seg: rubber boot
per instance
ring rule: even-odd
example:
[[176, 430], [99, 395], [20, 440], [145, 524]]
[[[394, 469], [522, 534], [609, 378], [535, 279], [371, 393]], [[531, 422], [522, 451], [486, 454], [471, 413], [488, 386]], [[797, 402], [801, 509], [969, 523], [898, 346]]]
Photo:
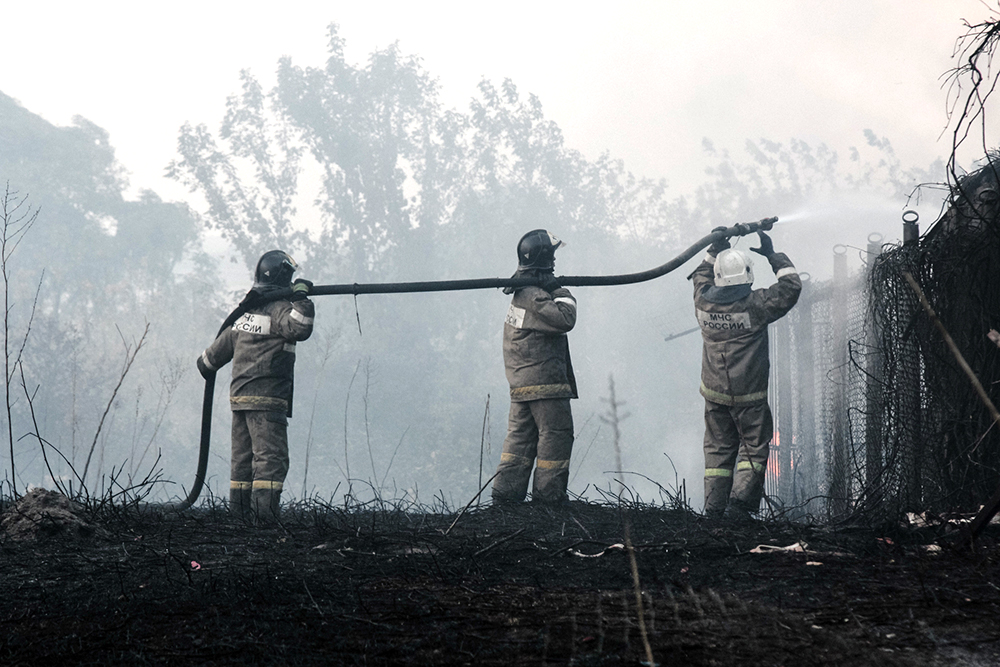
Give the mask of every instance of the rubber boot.
[[765, 478], [766, 463], [753, 463], [744, 460], [738, 462], [733, 482], [730, 504], [735, 504], [745, 511], [752, 513], [758, 513], [763, 495]]
[[250, 518], [251, 498], [251, 489], [249, 485], [245, 488], [231, 488], [229, 499], [229, 511], [231, 515], [242, 520], [246, 520]]
[[733, 479], [731, 476], [719, 475], [707, 475], [704, 479], [704, 488], [705, 496], [704, 515], [710, 518], [718, 518], [722, 517], [728, 503], [731, 490], [733, 486]]
[[533, 460], [526, 457], [503, 451], [492, 489], [492, 499], [495, 504], [501, 504], [520, 503], [525, 499], [532, 470]]
[[280, 501], [281, 489], [255, 488], [252, 491], [252, 502], [251, 504], [254, 517], [257, 524], [272, 524], [278, 522], [280, 515]]

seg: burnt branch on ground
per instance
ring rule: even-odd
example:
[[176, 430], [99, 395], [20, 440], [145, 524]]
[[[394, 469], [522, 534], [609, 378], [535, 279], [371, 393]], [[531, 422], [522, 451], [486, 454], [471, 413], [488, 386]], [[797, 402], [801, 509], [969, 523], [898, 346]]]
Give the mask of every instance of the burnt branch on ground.
[[[91, 517], [103, 530], [88, 541], [44, 537], [22, 542], [1, 533], [0, 663], [285, 664], [638, 664], [645, 657], [636, 616], [636, 600], [623, 541], [623, 515], [628, 517], [642, 587], [643, 617], [654, 655], [661, 664], [710, 665], [748, 663], [771, 665], [802, 663], [825, 665], [929, 665], [965, 652], [994, 656], [1000, 637], [994, 620], [1000, 607], [997, 533], [991, 528], [973, 551], [930, 550], [946, 528], [831, 528], [771, 522], [743, 526], [713, 522], [679, 508], [582, 504], [471, 508], [451, 529], [455, 514], [422, 512], [406, 505], [346, 508], [311, 501], [286, 509], [281, 526], [255, 527], [229, 517], [220, 506], [177, 515], [139, 506]], [[771, 546], [770, 553], [750, 553], [760, 545]]]

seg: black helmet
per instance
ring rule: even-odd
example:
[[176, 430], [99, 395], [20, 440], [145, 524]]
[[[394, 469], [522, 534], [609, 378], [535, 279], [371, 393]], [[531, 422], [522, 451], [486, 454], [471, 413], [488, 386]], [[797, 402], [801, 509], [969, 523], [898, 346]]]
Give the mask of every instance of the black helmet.
[[273, 250], [266, 252], [259, 260], [255, 272], [255, 283], [261, 285], [271, 285], [281, 287], [285, 287], [291, 284], [291, 277], [298, 267], [293, 258], [284, 251]]
[[530, 268], [545, 269], [554, 269], [554, 251], [565, 244], [543, 228], [526, 233], [520, 240], [517, 249], [519, 268], [524, 269]]

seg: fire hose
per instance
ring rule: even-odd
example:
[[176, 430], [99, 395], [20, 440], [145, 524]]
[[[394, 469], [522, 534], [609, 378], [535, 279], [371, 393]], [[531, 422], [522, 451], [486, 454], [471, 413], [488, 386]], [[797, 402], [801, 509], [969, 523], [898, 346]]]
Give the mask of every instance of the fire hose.
[[[649, 281], [676, 270], [702, 250], [716, 241], [772, 229], [778, 218], [772, 217], [753, 222], [741, 223], [706, 235], [667, 263], [649, 270], [635, 273], [600, 276], [561, 276], [556, 279], [559, 284], [566, 287], [624, 285]], [[433, 292], [535, 286], [540, 283], [537, 277], [497, 278], [391, 283], [312, 285], [308, 296]], [[199, 459], [194, 483], [185, 500], [161, 505], [164, 509], [182, 511], [192, 506], [199, 496], [204, 484], [210, 447], [212, 410], [214, 398], [215, 373], [206, 377], [203, 401]], [[238, 306], [225, 320], [219, 330], [217, 336], [227, 329], [249, 309], [270, 301], [284, 299], [293, 295], [291, 287], [269, 293], [266, 298]]]

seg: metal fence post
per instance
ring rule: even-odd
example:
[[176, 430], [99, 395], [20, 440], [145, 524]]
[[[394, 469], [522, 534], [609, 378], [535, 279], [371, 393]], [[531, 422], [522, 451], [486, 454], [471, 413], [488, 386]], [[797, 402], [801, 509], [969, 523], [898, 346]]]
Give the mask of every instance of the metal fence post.
[[799, 389], [797, 393], [798, 413], [798, 429], [795, 440], [795, 461], [792, 492], [795, 502], [800, 502], [818, 494], [818, 459], [816, 450], [815, 375], [815, 365], [818, 357], [813, 327], [813, 313], [812, 284], [807, 275], [803, 279], [803, 289], [798, 310], [798, 326], [796, 335]]
[[[883, 462], [882, 449], [882, 426], [884, 407], [882, 398], [884, 390], [883, 375], [883, 356], [880, 347], [882, 334], [877, 330], [874, 318], [868, 319], [865, 367], [867, 375], [865, 398], [865, 474], [866, 494], [874, 500], [879, 501]], [[882, 234], [873, 233], [868, 236], [868, 272], [869, 276], [881, 252]]]
[[791, 501], [792, 477], [793, 417], [792, 394], [792, 347], [791, 343], [792, 335], [791, 319], [787, 316], [776, 323], [774, 347], [780, 360], [775, 369], [776, 388], [775, 395], [775, 417], [777, 449], [777, 457], [775, 470], [777, 474], [777, 493], [783, 504], [787, 505]]
[[833, 425], [830, 458], [830, 495], [829, 512], [834, 518], [846, 514], [850, 503], [850, 476], [848, 466], [849, 429], [848, 416], [848, 350], [847, 341], [848, 325], [847, 290], [848, 276], [845, 245], [836, 245], [834, 249], [834, 289], [832, 309], [833, 365], [830, 371], [834, 383]]

